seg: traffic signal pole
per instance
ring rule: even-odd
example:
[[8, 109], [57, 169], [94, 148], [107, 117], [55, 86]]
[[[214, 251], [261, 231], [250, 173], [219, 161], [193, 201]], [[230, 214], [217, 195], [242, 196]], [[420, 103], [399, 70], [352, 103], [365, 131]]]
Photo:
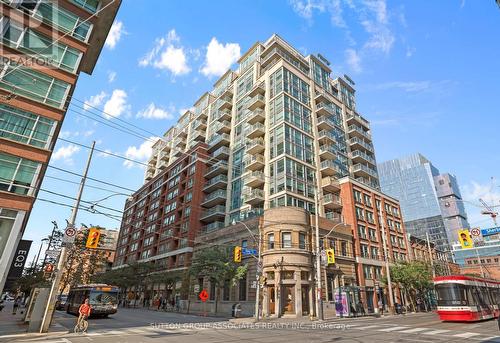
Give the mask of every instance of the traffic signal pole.
[[[62, 247], [54, 277], [49, 294], [47, 305], [45, 310], [40, 329], [40, 333], [44, 333], [48, 332], [54, 311], [56, 299], [60, 282], [62, 278], [67, 257], [67, 248], [64, 246]], [[95, 145], [95, 140], [92, 144], [85, 169], [82, 177], [77, 195], [75, 204], [72, 210], [71, 216], [68, 222], [68, 226], [73, 226], [76, 220], [81, 198], [91, 161]]]

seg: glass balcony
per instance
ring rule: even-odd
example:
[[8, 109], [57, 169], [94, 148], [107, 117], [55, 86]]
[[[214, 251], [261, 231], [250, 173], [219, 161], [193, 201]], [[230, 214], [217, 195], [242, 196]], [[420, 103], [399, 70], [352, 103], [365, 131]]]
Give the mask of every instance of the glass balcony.
[[353, 173], [356, 175], [354, 176], [371, 177], [378, 178], [377, 172], [373, 169], [365, 165], [361, 164], [358, 163], [358, 164], [353, 165]]
[[197, 130], [195, 130], [192, 135], [193, 135], [193, 138], [192, 138], [194, 141], [203, 142], [205, 141], [205, 133]]
[[225, 206], [223, 205], [217, 205], [202, 212], [200, 219], [201, 221], [210, 222], [214, 221], [215, 220], [224, 220], [225, 214]]
[[350, 125], [356, 123], [360, 125], [368, 130], [370, 127], [369, 122], [359, 114], [355, 112], [353, 113], [348, 112], [346, 116], [347, 122]]
[[215, 222], [208, 224], [202, 227], [202, 232], [206, 233], [220, 229], [224, 228], [225, 226], [223, 221], [215, 221]]
[[330, 132], [325, 130], [321, 130], [318, 134], [320, 143], [325, 144], [332, 144], [336, 143], [336, 137]]
[[370, 132], [366, 131], [362, 128], [356, 125], [350, 125], [348, 128], [348, 132], [350, 136], [357, 137], [362, 138], [360, 139], [366, 138], [370, 140], [371, 140], [371, 136]]
[[351, 147], [351, 149], [355, 149], [356, 147], [365, 149], [366, 150], [372, 153], [374, 153], [374, 150], [372, 144], [367, 142], [362, 139], [355, 137], [354, 137], [349, 140], [349, 143]]
[[246, 192], [242, 194], [243, 201], [248, 204], [255, 205], [259, 204], [264, 202], [264, 191], [259, 189], [254, 189], [249, 192]]
[[256, 155], [248, 155], [244, 160], [244, 165], [245, 165], [247, 169], [254, 171], [256, 170], [263, 169], [265, 164], [263, 155], [258, 154]]
[[326, 212], [325, 215], [327, 219], [338, 222], [344, 222], [344, 220], [343, 216], [339, 213], [331, 211], [332, 212]]
[[252, 111], [248, 114], [248, 118], [247, 121], [249, 124], [253, 124], [257, 122], [264, 122], [265, 120], [265, 111], [261, 109], [257, 109], [253, 111]]
[[360, 150], [355, 150], [351, 152], [351, 158], [354, 164], [355, 163], [363, 163], [367, 162], [373, 165], [374, 166], [376, 166], [376, 162], [374, 158], [371, 156]]
[[225, 109], [223, 110], [217, 111], [214, 116], [214, 120], [221, 122], [226, 121], [230, 121], [232, 117], [232, 111], [229, 109]]
[[216, 135], [212, 137], [210, 141], [208, 143], [209, 147], [208, 150], [210, 151], [214, 151], [222, 146], [228, 146], [230, 142], [230, 136], [227, 134], [219, 134], [221, 135]]
[[248, 109], [252, 111], [258, 108], [261, 108], [265, 106], [265, 98], [262, 94], [258, 94], [253, 97], [250, 100], [248, 104]]
[[206, 169], [205, 176], [207, 178], [211, 178], [215, 176], [220, 174], [227, 173], [228, 169], [227, 162], [225, 161], [220, 161], [210, 166]]
[[227, 120], [223, 120], [225, 121], [216, 122], [214, 126], [214, 131], [219, 134], [228, 133], [230, 133], [231, 129], [231, 122]]
[[332, 177], [323, 177], [322, 180], [322, 189], [328, 192], [336, 192], [340, 191], [340, 185], [337, 179], [336, 179]]
[[224, 159], [228, 159], [230, 154], [230, 149], [227, 147], [223, 146], [216, 150], [211, 154], [213, 158], [215, 158], [219, 160]]
[[217, 189], [222, 189], [227, 187], [227, 184], [228, 180], [226, 175], [222, 174], [219, 175], [207, 181], [204, 186], [203, 191], [207, 193], [211, 192]]
[[257, 83], [259, 84], [254, 85], [250, 92], [249, 91], [248, 96], [252, 96], [251, 97], [258, 94], [264, 94], [265, 92], [265, 83], [263, 82]]
[[330, 117], [326, 116], [323, 116], [318, 119], [318, 123], [317, 123], [319, 131], [320, 130], [325, 130], [327, 131], [333, 129], [335, 125], [335, 123]]
[[255, 138], [259, 137], [264, 136], [265, 132], [265, 126], [261, 123], [256, 123], [248, 127], [247, 136], [249, 138]]
[[232, 97], [228, 96], [224, 96], [220, 98], [219, 99], [219, 105], [218, 109], [221, 110], [230, 110], [232, 107]]
[[252, 139], [248, 144], [247, 142], [247, 152], [250, 154], [256, 154], [261, 152], [264, 151], [264, 139], [262, 138]]
[[226, 190], [218, 190], [216, 191], [211, 193], [207, 195], [206, 196], [202, 204], [203, 207], [212, 207], [216, 205], [223, 204], [225, 204], [226, 200]]
[[196, 119], [193, 125], [193, 128], [197, 130], [201, 130], [199, 129], [205, 130], [207, 127], [207, 123], [206, 119], [198, 119], [197, 121]]
[[323, 204], [325, 208], [332, 209], [341, 209], [342, 207], [342, 203], [341, 199], [338, 195], [332, 194], [326, 194], [323, 198]]
[[324, 159], [334, 159], [336, 156], [336, 150], [334, 146], [332, 145], [326, 144], [322, 144], [324, 145], [320, 145], [319, 152], [320, 157]]
[[317, 105], [316, 110], [316, 112], [318, 116], [327, 116], [335, 114], [335, 112], [332, 106], [329, 102], [321, 102]]
[[333, 161], [329, 160], [324, 160], [326, 161], [322, 161], [320, 165], [320, 170], [323, 175], [327, 176], [331, 176], [336, 175], [339, 171], [340, 173], [340, 169]]
[[146, 172], [145, 176], [145, 180], [147, 181], [151, 180], [154, 176], [154, 170], [152, 171], [148, 169]]
[[163, 161], [168, 162], [169, 158], [169, 155], [171, 154], [164, 152], [159, 152], [158, 156], [161, 161]]
[[254, 171], [246, 176], [245, 181], [245, 185], [249, 187], [255, 188], [260, 187], [265, 183], [264, 173], [260, 171]]

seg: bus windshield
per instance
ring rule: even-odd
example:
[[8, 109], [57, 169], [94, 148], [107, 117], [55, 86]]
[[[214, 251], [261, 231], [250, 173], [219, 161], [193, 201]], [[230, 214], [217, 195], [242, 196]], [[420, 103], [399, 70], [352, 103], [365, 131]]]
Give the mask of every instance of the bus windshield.
[[89, 297], [89, 301], [91, 305], [116, 305], [117, 303], [118, 293], [116, 292], [102, 291], [96, 291], [92, 290]]
[[439, 284], [435, 286], [437, 294], [437, 298], [438, 306], [459, 306], [468, 304], [467, 299], [465, 286], [460, 284]]

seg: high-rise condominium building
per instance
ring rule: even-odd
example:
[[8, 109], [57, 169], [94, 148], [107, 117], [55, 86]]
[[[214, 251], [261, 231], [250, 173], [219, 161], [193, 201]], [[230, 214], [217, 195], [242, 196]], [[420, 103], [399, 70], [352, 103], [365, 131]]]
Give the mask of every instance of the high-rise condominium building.
[[[207, 182], [217, 184], [217, 188], [210, 188], [202, 205], [209, 211], [216, 211], [220, 215], [202, 218], [207, 231], [223, 227], [235, 220], [262, 213], [263, 209], [281, 206], [293, 206], [305, 208], [313, 213], [318, 209], [320, 215], [335, 220], [340, 220], [342, 207], [339, 197], [339, 188], [331, 185], [337, 178], [351, 176], [360, 182], [378, 188], [379, 184], [369, 124], [356, 110], [354, 82], [347, 76], [332, 79], [328, 61], [321, 55], [304, 56], [276, 34], [263, 43], [257, 42], [240, 59], [237, 71], [229, 70], [216, 82], [212, 91], [203, 95], [195, 104], [192, 111], [187, 111], [154, 147], [154, 152], [149, 161], [145, 178], [149, 180], [199, 142], [205, 142], [211, 155], [208, 159]], [[314, 206], [317, 193], [319, 206]]]
[[439, 170], [427, 159], [417, 152], [409, 156], [380, 163], [378, 167], [382, 191], [400, 201], [403, 216], [408, 233], [422, 239], [426, 239], [426, 232], [430, 237], [431, 241], [435, 242], [437, 250], [450, 251], [450, 243], [457, 241], [457, 230], [469, 227], [467, 217], [456, 177], [448, 173], [440, 174]]
[[44, 175], [80, 71], [91, 75], [120, 4], [122, 0], [1, 0], [0, 5], [2, 31], [0, 42], [1, 67], [0, 78], [0, 291], [3, 287], [8, 269], [25, 227]]

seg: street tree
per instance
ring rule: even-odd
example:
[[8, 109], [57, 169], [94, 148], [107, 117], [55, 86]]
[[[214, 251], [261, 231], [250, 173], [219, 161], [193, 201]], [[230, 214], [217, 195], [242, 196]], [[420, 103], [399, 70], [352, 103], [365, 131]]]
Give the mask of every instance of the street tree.
[[215, 302], [215, 313], [217, 311], [219, 296], [219, 287], [225, 283], [223, 282], [231, 281], [235, 286], [237, 282], [247, 274], [247, 265], [240, 265], [234, 262], [232, 256], [232, 252], [230, 248], [222, 247], [210, 247], [199, 251], [194, 255], [191, 266], [189, 270], [190, 275], [195, 278], [202, 277], [208, 278], [211, 283], [215, 285], [215, 292], [214, 296]]

